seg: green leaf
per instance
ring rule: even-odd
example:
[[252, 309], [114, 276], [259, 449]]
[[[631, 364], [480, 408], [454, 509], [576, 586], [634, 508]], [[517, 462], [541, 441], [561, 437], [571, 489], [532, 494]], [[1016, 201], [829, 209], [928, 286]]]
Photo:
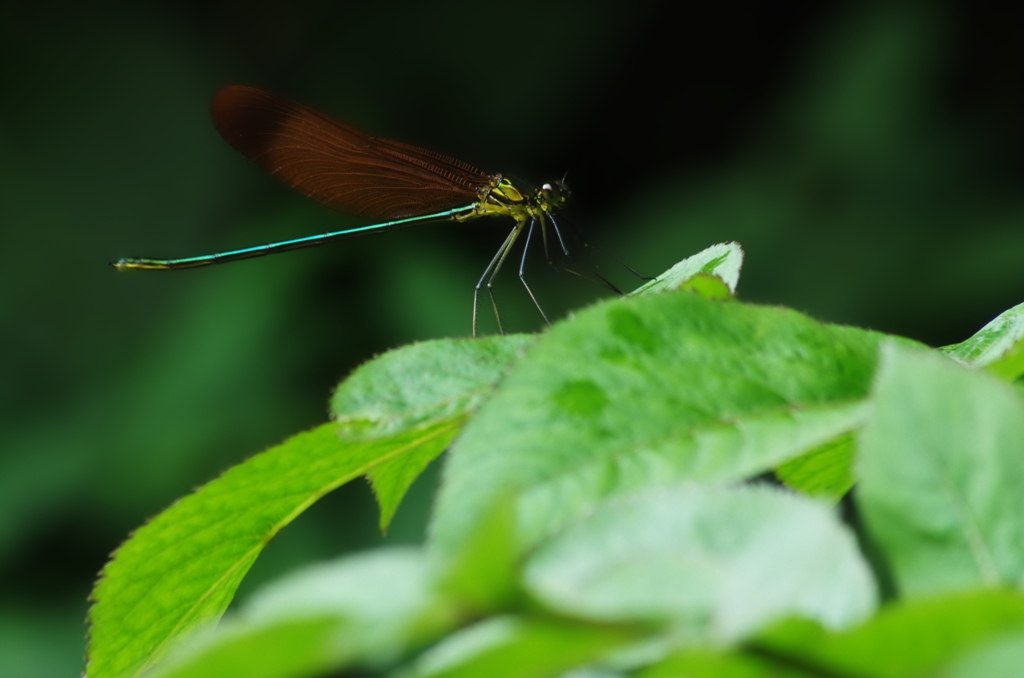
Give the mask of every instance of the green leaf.
[[716, 275], [702, 273], [698, 273], [685, 282], [680, 285], [677, 289], [682, 290], [695, 292], [707, 299], [718, 300], [726, 300], [733, 296], [733, 292], [723, 280]]
[[484, 399], [510, 363], [530, 341], [529, 337], [503, 337], [477, 341], [432, 341], [393, 351], [358, 369], [336, 392], [331, 405], [338, 421], [297, 436], [242, 463], [164, 511], [122, 545], [105, 568], [93, 594], [88, 675], [93, 678], [140, 673], [162, 655], [173, 640], [221, 616], [240, 581], [266, 543], [321, 496], [359, 475], [373, 474], [382, 503], [383, 523], [389, 518], [405, 490], [425, 464], [448, 447], [467, 416]]
[[425, 557], [416, 548], [393, 548], [359, 555], [304, 569], [266, 587], [235, 615], [227, 617], [218, 628], [189, 640], [146, 678], [222, 678], [226, 676], [245, 676], [249, 678], [279, 678], [320, 675], [356, 664], [388, 662], [427, 639], [432, 639], [454, 626], [453, 611], [433, 593]]
[[410, 487], [428, 465], [432, 461], [445, 451], [451, 439], [432, 445], [424, 445], [409, 453], [369, 470], [367, 475], [380, 508], [379, 529], [385, 533], [401, 502]]
[[802, 621], [783, 622], [766, 631], [744, 647], [757, 656], [775, 657], [781, 662], [813, 667], [813, 676], [870, 676], [874, 678], [903, 678], [928, 675], [954, 658], [1005, 634], [1024, 630], [1024, 598], [1016, 591], [988, 590], [955, 594], [938, 598], [912, 600], [884, 608], [875, 616], [858, 627], [839, 633], [829, 632], [810, 622]]
[[[725, 297], [735, 293], [743, 260], [743, 251], [738, 243], [730, 242], [714, 245], [680, 262], [664, 273], [633, 291], [629, 296], [640, 296], [681, 289], [698, 276], [706, 279], [714, 277], [720, 280], [725, 286]], [[718, 286], [709, 286], [705, 280], [689, 287], [707, 296], [719, 299], [722, 295]]]
[[346, 638], [355, 656], [373, 657], [389, 655], [405, 651], [412, 640], [434, 634], [439, 627], [450, 627], [454, 622], [451, 604], [438, 593], [431, 559], [418, 547], [400, 546], [379, 549], [340, 558], [330, 562], [306, 567], [264, 587], [241, 608], [239, 617], [247, 624], [331, 614], [350, 622], [355, 627]]
[[860, 438], [858, 499], [870, 532], [888, 559], [899, 590], [906, 595], [920, 595], [983, 585], [1019, 585], [1024, 577], [1024, 425], [1024, 397], [1011, 386], [990, 375], [965, 368], [935, 352], [912, 350], [889, 344], [882, 351], [882, 362], [875, 388], [873, 413]]
[[1024, 304], [1019, 304], [1000, 315], [985, 326], [969, 339], [961, 343], [945, 347], [941, 350], [955, 359], [975, 367], [985, 367], [989, 371], [1007, 380], [1011, 381], [1024, 374]]
[[564, 678], [628, 678], [629, 674], [622, 671], [601, 666], [587, 666], [585, 667], [577, 668], [567, 673], [563, 674]]
[[1024, 632], [1019, 632], [1011, 636], [1000, 638], [972, 652], [952, 663], [952, 665], [937, 674], [937, 678], [976, 678], [980, 676], [987, 678], [1019, 678], [1024, 664]]
[[859, 426], [866, 415], [864, 401], [874, 369], [878, 335], [860, 330], [824, 324], [784, 309], [710, 301], [689, 293], [668, 293], [601, 303], [554, 327], [541, 337], [469, 424], [452, 450], [432, 525], [434, 542], [443, 548], [454, 548], [497, 497], [520, 491], [519, 521], [523, 545], [528, 547], [607, 496], [683, 479], [736, 480], [751, 476], [819, 446]]
[[518, 580], [520, 550], [517, 543], [514, 509], [514, 502], [509, 498], [504, 498], [493, 506], [484, 519], [478, 522], [472, 536], [463, 543], [458, 551], [451, 555], [435, 554], [440, 559], [438, 588], [461, 606], [470, 610], [478, 616], [511, 606], [521, 594]]
[[604, 626], [594, 626], [566, 620], [500, 617], [487, 620], [453, 635], [429, 650], [420, 659], [409, 676], [419, 678], [540, 678], [561, 676], [571, 669], [584, 666], [605, 656], [635, 638], [635, 632]]
[[[535, 338], [527, 335], [511, 335], [481, 339], [437, 340], [410, 345], [387, 353], [363, 365], [339, 385], [331, 400], [331, 411], [346, 437], [368, 439], [391, 435], [396, 432], [468, 414], [476, 409], [490, 393], [508, 367]], [[426, 446], [388, 461], [370, 470], [368, 476], [381, 508], [380, 528], [385, 531], [407, 490], [427, 465], [443, 451], [445, 447]]]
[[333, 423], [299, 435], [236, 466], [172, 506], [138, 530], [114, 553], [93, 593], [94, 604], [90, 612], [90, 656], [87, 675], [93, 678], [139, 674], [161, 655], [173, 640], [220, 617], [242, 578], [266, 543], [279, 531], [323, 495], [386, 460], [426, 445], [444, 448], [458, 431], [461, 417], [383, 439], [359, 442], [342, 442]]
[[780, 665], [776, 662], [761, 657], [704, 650], [691, 650], [675, 654], [637, 674], [637, 678], [679, 678], [683, 677], [718, 678], [815, 678], [819, 675]]
[[166, 665], [158, 664], [145, 674], [149, 678], [223, 678], [227, 676], [244, 676], [248, 678], [297, 678], [303, 676], [319, 676], [340, 662], [335, 647], [338, 636], [345, 631], [343, 622], [335, 617], [320, 617], [280, 621], [274, 624], [242, 630], [229, 626], [214, 638], [203, 638], [194, 646], [172, 654]]
[[837, 502], [850, 490], [856, 480], [853, 471], [854, 456], [855, 458], [853, 434], [845, 434], [825, 444], [806, 454], [786, 462], [775, 469], [778, 479], [792, 489], [811, 496]]
[[876, 601], [874, 582], [854, 540], [828, 507], [771, 487], [711, 488], [691, 484], [609, 501], [590, 516], [540, 547], [527, 564], [524, 583], [538, 599], [566, 614], [605, 621], [648, 621], [671, 620], [706, 623], [712, 638], [732, 641], [779, 617], [798, 614], [819, 620], [833, 628], [847, 626], [871, 614]]
[[533, 335], [507, 335], [475, 339], [442, 339], [416, 343], [387, 352], [362, 365], [340, 384], [331, 398], [330, 409], [343, 432], [373, 437], [379, 437], [461, 415], [476, 408], [495, 386], [509, 366], [537, 338]]

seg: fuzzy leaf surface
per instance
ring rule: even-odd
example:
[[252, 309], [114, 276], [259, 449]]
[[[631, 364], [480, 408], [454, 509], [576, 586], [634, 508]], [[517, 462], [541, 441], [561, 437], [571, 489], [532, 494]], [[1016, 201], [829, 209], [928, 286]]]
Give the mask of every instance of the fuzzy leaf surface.
[[471, 532], [473, 523], [500, 496], [522, 492], [518, 513], [523, 546], [532, 545], [608, 496], [685, 479], [728, 481], [749, 477], [813, 449], [861, 425], [867, 415], [864, 402], [873, 374], [879, 334], [821, 323], [789, 310], [707, 300], [693, 293], [680, 292], [617, 300], [592, 307], [542, 335], [462, 433], [449, 460], [432, 527], [435, 545], [453, 547]]
[[[535, 339], [527, 334], [475, 339], [436, 340], [409, 345], [386, 353], [360, 367], [337, 388], [331, 400], [331, 412], [346, 437], [361, 439], [386, 437], [396, 432], [466, 415], [476, 410], [493, 389], [509, 366]], [[367, 473], [381, 509], [380, 528], [386, 530], [406, 492], [425, 467], [445, 449], [426, 446], [380, 464]]]

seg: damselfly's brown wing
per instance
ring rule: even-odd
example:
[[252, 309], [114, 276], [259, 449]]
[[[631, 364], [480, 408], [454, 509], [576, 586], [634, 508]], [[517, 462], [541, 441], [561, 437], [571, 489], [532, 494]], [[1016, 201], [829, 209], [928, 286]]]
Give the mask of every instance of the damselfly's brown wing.
[[237, 150], [286, 184], [318, 202], [340, 211], [376, 220], [390, 220], [439, 212], [471, 204], [478, 199], [478, 189], [491, 183], [491, 176], [472, 166], [442, 154], [394, 141], [370, 136], [305, 106], [251, 87], [231, 86], [220, 91], [212, 102], [213, 121], [221, 136]]

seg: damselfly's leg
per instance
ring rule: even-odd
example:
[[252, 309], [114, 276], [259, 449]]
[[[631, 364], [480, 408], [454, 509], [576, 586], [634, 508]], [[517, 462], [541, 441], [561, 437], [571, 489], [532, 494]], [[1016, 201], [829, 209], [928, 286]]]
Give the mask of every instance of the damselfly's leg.
[[495, 314], [500, 334], [504, 333], [492, 287], [493, 281], [523, 227], [523, 222], [518, 222], [488, 265], [475, 288], [474, 293], [472, 324], [472, 335], [476, 337], [478, 302], [479, 290], [486, 284]]
[[[601, 250], [596, 247], [592, 247], [581, 235], [578, 228], [567, 218], [562, 220], [568, 227], [576, 239], [581, 243], [582, 247], [591, 249], [596, 252], [605, 256], [609, 256]], [[642, 275], [629, 265], [614, 257], [609, 257], [616, 263], [628, 271], [639, 279], [645, 281], [653, 280], [655, 277]], [[622, 294], [618, 289], [606, 282], [617, 293]]]
[[[562, 249], [565, 256], [569, 257], [569, 251], [566, 245], [561, 232], [552, 214], [549, 213], [547, 216], [551, 219], [552, 226], [558, 239]], [[584, 241], [584, 247], [586, 244]]]
[[[539, 212], [539, 218], [541, 226], [541, 231], [544, 253], [545, 259], [548, 264], [554, 264], [550, 254], [548, 243], [548, 237], [544, 212]], [[534, 224], [531, 221], [531, 232]]]
[[[591, 274], [587, 274], [569, 267], [555, 264], [549, 260], [549, 262], [557, 269], [573, 274], [590, 281], [602, 284], [618, 295], [623, 296], [623, 292], [603, 275], [595, 270], [591, 270]], [[563, 251], [568, 258], [569, 252], [557, 223], [552, 215], [548, 214]], [[589, 247], [588, 243], [582, 238], [579, 232], [569, 220], [565, 218], [565, 222], [568, 226], [573, 234], [584, 249]]]
[[551, 212], [538, 212], [538, 218], [540, 222], [545, 258], [548, 264], [553, 264], [548, 245], [547, 219], [550, 219], [560, 244], [563, 254], [568, 258], [569, 252], [561, 233], [555, 220]]
[[529, 295], [547, 325], [551, 324], [527, 282], [525, 278], [524, 269], [532, 235], [536, 223], [535, 219], [531, 220], [523, 250], [519, 272], [519, 277]]

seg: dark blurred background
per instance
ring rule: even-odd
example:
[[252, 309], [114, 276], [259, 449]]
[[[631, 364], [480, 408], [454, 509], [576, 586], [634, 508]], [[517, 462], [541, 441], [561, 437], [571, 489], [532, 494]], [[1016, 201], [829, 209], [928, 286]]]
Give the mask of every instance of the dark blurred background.
[[[69, 676], [81, 669], [88, 592], [107, 555], [136, 525], [231, 464], [326, 419], [326, 399], [337, 380], [375, 354], [410, 341], [469, 334], [472, 287], [508, 229], [500, 223], [443, 224], [205, 270], [119, 274], [105, 264], [114, 257], [195, 255], [358, 225], [282, 188], [221, 141], [208, 118], [209, 101], [221, 86], [244, 82], [292, 97], [369, 131], [455, 155], [490, 172], [506, 172], [536, 184], [567, 175], [573, 191], [569, 218], [601, 249], [651, 276], [712, 243], [737, 239], [748, 253], [739, 292], [748, 301], [792, 306], [820, 318], [904, 335], [935, 345], [957, 342], [1024, 297], [1024, 199], [1022, 161], [1022, 15], [973, 2], [618, 3], [604, 2], [225, 2], [5, 3], [0, 8], [0, 331], [3, 359], [0, 393], [0, 676]], [[381, 543], [420, 540], [436, 472], [418, 482], [386, 539], [379, 535], [370, 491], [359, 481], [326, 498], [270, 545], [240, 593], [299, 563]], [[559, 316], [608, 292], [570, 275], [552, 273], [541, 263], [530, 275], [549, 314]], [[511, 330], [534, 331], [542, 325], [510, 269], [498, 282], [503, 314]]]

